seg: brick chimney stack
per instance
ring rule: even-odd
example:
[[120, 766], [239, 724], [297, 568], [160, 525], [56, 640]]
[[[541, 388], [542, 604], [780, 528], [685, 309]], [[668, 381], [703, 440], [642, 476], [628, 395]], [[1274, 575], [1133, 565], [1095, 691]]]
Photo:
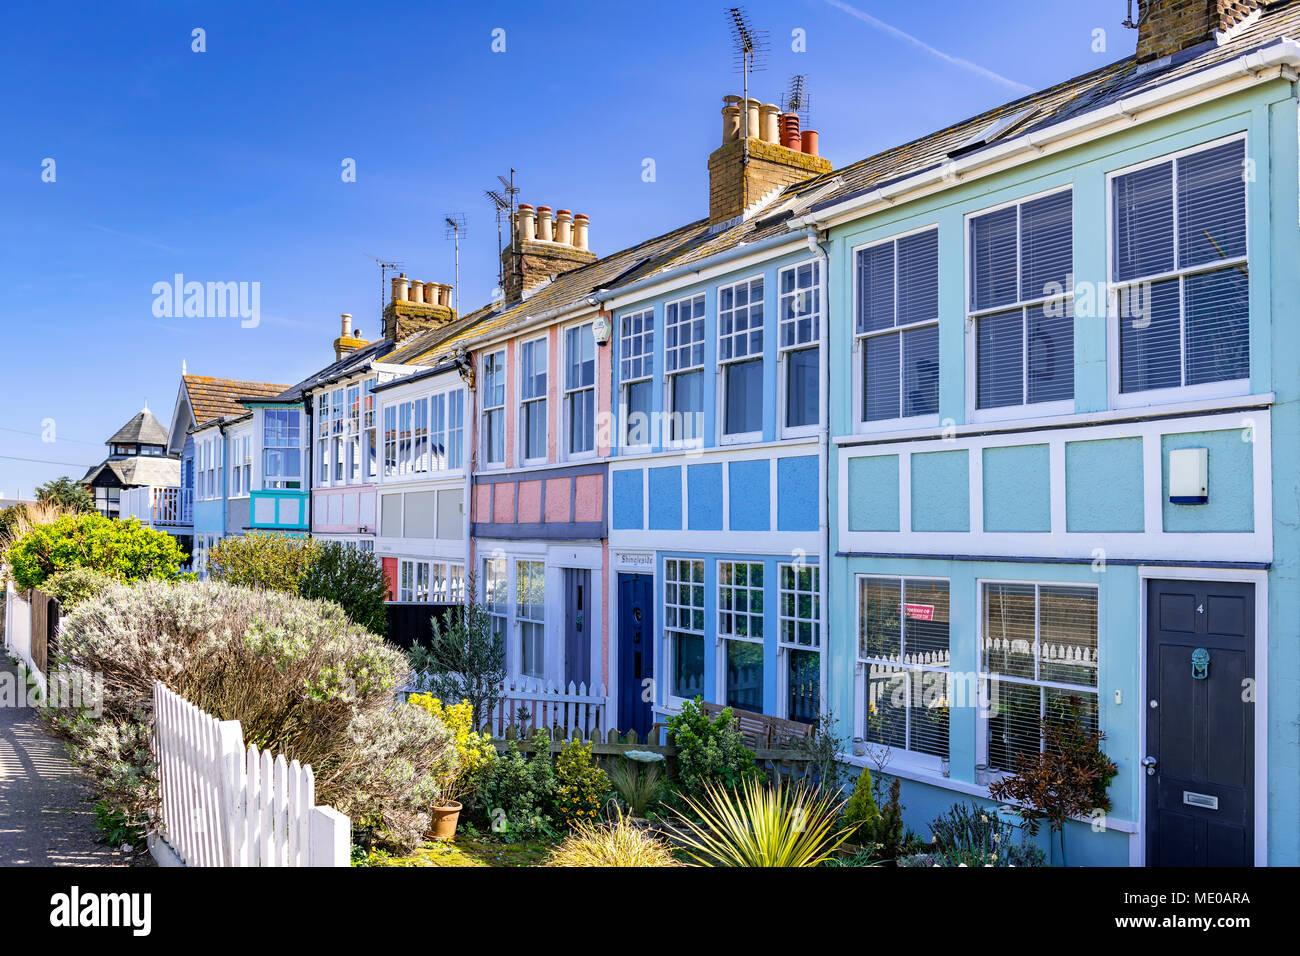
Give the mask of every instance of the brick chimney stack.
[[337, 362], [346, 354], [366, 346], [370, 343], [361, 337], [360, 330], [353, 330], [351, 314], [343, 313], [341, 317], [341, 335], [334, 340], [333, 345]]
[[521, 203], [516, 211], [510, 244], [502, 251], [505, 302], [515, 302], [528, 291], [548, 281], [551, 277], [563, 274], [595, 261], [598, 257], [588, 247], [589, 217], [562, 208], [553, 214], [551, 207]]
[[833, 164], [818, 155], [818, 135], [814, 130], [800, 131], [798, 113], [782, 113], [775, 104], [763, 104], [754, 98], [742, 104], [742, 97], [724, 96], [722, 145], [710, 155], [708, 162], [710, 177], [710, 223], [723, 222], [735, 218], [772, 191], [830, 172]]
[[383, 337], [398, 343], [414, 334], [447, 325], [457, 317], [451, 305], [453, 288], [450, 284], [408, 279], [404, 272], [391, 280], [392, 298], [383, 311]]
[[1140, 0], [1139, 29], [1137, 59], [1141, 62], [1168, 56], [1214, 38], [1216, 33], [1228, 30], [1262, 7], [1262, 0]]

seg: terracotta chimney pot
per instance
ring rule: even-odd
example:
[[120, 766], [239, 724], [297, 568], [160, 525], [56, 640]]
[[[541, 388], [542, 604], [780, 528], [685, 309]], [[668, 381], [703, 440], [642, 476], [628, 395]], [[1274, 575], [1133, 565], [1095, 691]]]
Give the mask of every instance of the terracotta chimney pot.
[[589, 216], [583, 214], [575, 214], [573, 223], [574, 229], [574, 245], [576, 249], [583, 251], [588, 251]]
[[779, 142], [778, 118], [780, 114], [779, 106], [769, 103], [760, 105], [760, 125], [761, 139], [774, 144]]
[[424, 282], [421, 280], [412, 280], [410, 283], [410, 301], [422, 304], [424, 301]]
[[553, 220], [551, 207], [543, 206], [537, 207], [537, 239], [541, 241], [553, 241]]
[[405, 273], [401, 273], [394, 281], [394, 299], [398, 301], [409, 301], [409, 295], [410, 283]]
[[517, 209], [518, 228], [521, 241], [532, 241], [535, 237], [535, 211], [532, 205], [520, 203]]
[[344, 338], [352, 337], [352, 315], [344, 312], [341, 316], [341, 333]]
[[758, 138], [760, 135], [760, 102], [754, 98], [750, 98], [746, 102], [748, 121], [748, 126], [747, 131], [742, 129], [742, 136], [746, 133], [749, 138]]
[[780, 115], [781, 144], [787, 148], [796, 151], [802, 151], [800, 128], [800, 119], [797, 113], [787, 112]]
[[557, 212], [556, 219], [556, 229], [555, 240], [558, 244], [567, 245], [571, 245], [572, 241], [572, 223], [573, 219], [571, 211], [562, 209]]
[[802, 130], [801, 137], [802, 152], [811, 156], [819, 156], [818, 150], [819, 146], [817, 130]]

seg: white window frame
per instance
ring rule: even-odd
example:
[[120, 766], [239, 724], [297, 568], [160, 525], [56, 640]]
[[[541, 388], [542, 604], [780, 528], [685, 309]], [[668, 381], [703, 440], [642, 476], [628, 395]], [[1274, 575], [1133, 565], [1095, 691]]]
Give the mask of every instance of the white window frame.
[[[1073, 184], [1067, 184], [969, 212], [963, 218], [963, 255], [965, 275], [963, 302], [965, 321], [966, 406], [968, 423], [1004, 421], [1011, 419], [1048, 417], [1073, 414], [1076, 400], [1073, 395], [1067, 400], [1027, 403], [1029, 363], [1027, 330], [1023, 337], [1022, 362], [1022, 396], [1025, 400], [1018, 404], [986, 409], [978, 409], [978, 343], [977, 324], [980, 319], [1016, 311], [1022, 313], [1022, 324], [1027, 324], [1027, 313], [1031, 308], [1057, 301], [1073, 315], [1074, 289], [1074, 256], [1077, 251], [1072, 239], [1072, 259], [1069, 286], [1061, 296], [1017, 300], [1000, 306], [977, 310], [972, 307], [970, 293], [974, 277], [971, 273], [971, 224], [974, 219], [1012, 207], [1018, 207], [1037, 200], [1066, 193], [1071, 194], [1071, 223], [1074, 224]], [[1021, 237], [1018, 216], [1017, 227], [1016, 277], [1017, 295], [1021, 295]], [[1072, 348], [1071, 365], [1072, 374], [1077, 367]]]
[[[1093, 694], [1097, 697], [1098, 730], [1106, 731], [1106, 709], [1103, 705], [1100, 679], [1103, 651], [1103, 609], [1099, 585], [1086, 582], [1051, 580], [1033, 580], [977, 577], [975, 581], [976, 604], [975, 623], [977, 656], [976, 669], [980, 690], [975, 747], [976, 764], [988, 764], [990, 723], [989, 706], [989, 687], [992, 674], [987, 670], [984, 650], [985, 602], [985, 587], [990, 584], [1030, 586], [1035, 588], [1035, 650], [1036, 672], [1040, 657], [1038, 649], [1041, 645], [1041, 608], [1040, 595], [1042, 588], [1057, 587], [1093, 591], [1097, 599], [1097, 684], [1092, 688], [1060, 682], [999, 676], [999, 679], [1021, 686], [1076, 692], [1080, 695]], [[1002, 777], [1012, 772], [1013, 768], [1002, 768], [998, 774], [990, 773], [990, 779]]]
[[[1120, 392], [1121, 381], [1119, 324], [1121, 320], [1119, 302], [1121, 291], [1139, 283], [1155, 283], [1166, 279], [1181, 278], [1245, 265], [1249, 277], [1252, 227], [1250, 193], [1248, 188], [1245, 209], [1246, 256], [1179, 269], [1176, 260], [1173, 272], [1121, 282], [1114, 282], [1114, 184], [1119, 177], [1241, 140], [1244, 144], [1244, 156], [1250, 160], [1250, 143], [1247, 132], [1242, 131], [1108, 172], [1106, 177], [1107, 295], [1107, 354], [1109, 399], [1111, 408], [1132, 408], [1249, 395], [1251, 391], [1249, 370], [1246, 378], [1127, 393]], [[1186, 335], [1185, 301], [1180, 282], [1180, 341], [1185, 347]], [[1174, 247], [1178, 246], [1177, 179], [1174, 183]], [[1248, 307], [1248, 338], [1254, 322], [1254, 300]], [[1180, 364], [1180, 379], [1186, 376], [1185, 364]]]
[[331, 392], [322, 391], [315, 394], [315, 426], [316, 468], [315, 481], [318, 486], [329, 487], [331, 478], [330, 444], [331, 424], [330, 410]]
[[231, 485], [230, 498], [248, 498], [250, 493], [252, 478], [252, 432], [244, 432], [230, 437], [231, 455]]
[[[663, 676], [663, 700], [669, 708], [680, 708], [688, 698], [675, 696], [673, 686], [673, 676], [676, 670], [676, 645], [672, 635], [679, 634], [700, 638], [704, 654], [708, 655], [707, 600], [707, 590], [709, 583], [707, 574], [708, 562], [702, 558], [674, 557], [665, 556], [662, 578], [659, 582], [658, 610], [662, 616], [659, 630], [662, 635], [663, 643], [660, 659], [665, 665]], [[699, 564], [702, 579], [697, 585], [693, 580], [686, 583], [693, 590], [698, 587], [701, 601], [698, 610], [702, 619], [701, 629], [689, 627], [668, 627], [666, 609], [670, 606], [682, 611], [693, 612], [697, 609], [694, 604], [688, 605], [668, 601], [667, 592], [670, 583], [675, 587], [681, 587], [681, 580], [670, 580], [668, 573], [668, 562], [676, 562], [680, 574], [680, 564], [692, 568]], [[701, 674], [700, 694], [704, 693], [705, 674]]]
[[[937, 426], [940, 422], [940, 411], [927, 415], [901, 416], [897, 418], [869, 420], [865, 419], [865, 340], [872, 337], [900, 336], [900, 392], [902, 387], [901, 373], [901, 336], [908, 331], [940, 326], [939, 314], [934, 319], [863, 333], [858, 332], [858, 311], [860, 304], [860, 286], [857, 261], [860, 252], [887, 245], [896, 245], [901, 240], [933, 231], [937, 232], [940, 245], [939, 253], [942, 257], [942, 233], [934, 222], [881, 239], [857, 245], [850, 249], [850, 266], [853, 296], [850, 319], [853, 339], [852, 370], [853, 430], [855, 434], [896, 431]], [[895, 273], [895, 317], [898, 310], [897, 277]], [[940, 340], [939, 357], [941, 382], [943, 364], [942, 345]], [[942, 273], [937, 279], [942, 294]], [[895, 270], [897, 273], [897, 252], [895, 248]]]
[[[483, 356], [480, 374], [483, 385], [482, 389], [483, 403], [480, 413], [479, 442], [479, 470], [498, 470], [506, 468], [506, 453], [508, 445], [505, 434], [507, 407], [509, 400], [508, 378], [510, 366], [509, 350], [504, 345], [486, 352]], [[500, 405], [487, 405], [488, 362], [497, 355], [501, 356], [502, 401]], [[502, 459], [498, 461], [490, 461], [488, 419], [494, 413], [499, 413], [502, 432]]]
[[362, 386], [358, 380], [347, 384], [345, 392], [345, 400], [347, 451], [344, 469], [344, 485], [356, 485], [361, 479], [362, 464], [361, 457], [361, 398]]
[[[511, 583], [510, 562], [504, 554], [492, 553], [481, 557], [482, 576], [476, 583], [476, 600], [484, 606], [492, 622], [493, 631], [500, 639], [509, 659], [509, 635], [511, 631]], [[499, 565], [499, 592], [494, 592], [495, 601], [489, 601], [488, 582], [498, 577], [495, 573]]]
[[[766, 376], [765, 354], [767, 345], [767, 309], [766, 304], [767, 284], [765, 274], [761, 273], [718, 285], [714, 290], [716, 307], [715, 328], [716, 335], [715, 432], [717, 444], [722, 445], [749, 444], [762, 441], [763, 433], [761, 424], [766, 408], [765, 388], [759, 388], [764, 403], [760, 411], [760, 428], [756, 431], [732, 434], [726, 432], [728, 366], [758, 361], [761, 380]], [[722, 343], [724, 338], [737, 339], [737, 333], [733, 332], [723, 335], [721, 299], [723, 290], [747, 286], [750, 297], [745, 309], [753, 308], [752, 285], [755, 281], [763, 283], [763, 320], [759, 325], [762, 337], [762, 348], [756, 353], [747, 352], [743, 357], [722, 358]], [[751, 326], [743, 333], [746, 338], [755, 327]]]
[[[629, 311], [618, 316], [619, 337], [618, 342], [618, 396], [619, 400], [618, 417], [619, 422], [618, 439], [619, 448], [625, 453], [634, 453], [648, 451], [654, 442], [653, 403], [650, 412], [651, 419], [645, 423], [645, 443], [631, 444], [626, 441], [630, 415], [630, 408], [627, 397], [632, 385], [649, 383], [653, 394], [655, 354], [656, 310], [652, 307]], [[638, 341], [643, 351], [635, 358], [642, 360], [642, 374], [635, 376], [623, 376], [624, 363], [632, 361], [627, 355], [627, 350], [632, 341]], [[624, 332], [624, 324], [639, 317], [642, 322], [642, 331], [637, 333]], [[644, 371], [648, 361], [650, 372]]]
[[[564, 441], [558, 457], [568, 461], [578, 461], [597, 457], [599, 450], [599, 430], [596, 423], [599, 413], [600, 348], [594, 340], [594, 319], [578, 322], [560, 328], [561, 379], [557, 383], [561, 400], [562, 425], [556, 437]], [[568, 385], [569, 355], [568, 332], [588, 328], [592, 342], [593, 384], [570, 389]], [[588, 451], [571, 451], [574, 402], [585, 392], [590, 392], [592, 397], [591, 447]]]
[[[545, 680], [547, 667], [551, 656], [546, 628], [546, 589], [547, 567], [543, 556], [518, 556], [513, 561], [515, 591], [514, 596], [514, 630], [518, 652], [518, 671], [521, 677], [538, 680]], [[518, 590], [523, 570], [521, 566], [526, 564], [537, 565], [541, 568], [540, 579], [542, 590], [542, 600], [533, 606], [540, 609], [540, 617], [525, 617], [524, 606], [520, 603]], [[525, 670], [524, 659], [524, 636], [525, 626], [540, 629], [540, 649], [542, 658], [540, 672], [534, 673]]]
[[[777, 595], [776, 615], [777, 619], [777, 689], [778, 699], [773, 712], [789, 720], [789, 662], [792, 652], [808, 652], [817, 654], [819, 666], [819, 702], [823, 696], [821, 670], [824, 664], [824, 656], [821, 640], [820, 605], [821, 601], [820, 586], [821, 567], [819, 563], [803, 562], [778, 562], [776, 583]], [[812, 616], [808, 618], [799, 615], [797, 603], [800, 595], [810, 594], [812, 601]], [[808, 592], [798, 589], [797, 576], [802, 569], [812, 573], [812, 590]], [[797, 629], [802, 622], [811, 624], [812, 640], [809, 644], [800, 643], [797, 637]], [[783, 577], [786, 569], [791, 569], [796, 576], [795, 589], [783, 587]], [[795, 602], [795, 615], [787, 615], [784, 611], [784, 597], [792, 595]], [[783, 637], [786, 623], [792, 624], [796, 632], [795, 641], [789, 641]]]
[[[822, 305], [821, 259], [813, 257], [780, 269], [776, 277], [778, 372], [778, 407], [776, 411], [777, 433], [782, 438], [808, 437], [818, 434], [825, 412], [822, 408], [821, 381], [822, 356], [818, 355], [818, 387], [817, 391], [818, 411], [817, 421], [809, 425], [791, 426], [787, 424], [790, 376], [790, 359], [794, 352], [820, 349], [822, 324], [825, 320]], [[812, 270], [812, 292], [816, 295], [817, 308], [788, 320], [784, 318], [784, 303], [791, 298], [797, 302], [800, 295], [808, 291], [798, 289], [798, 270], [809, 265]], [[810, 318], [814, 329], [812, 340], [787, 345], [783, 343], [785, 327], [792, 325], [797, 329], [799, 322]], [[788, 272], [795, 275], [795, 290], [790, 293], [783, 293], [783, 278]]]
[[[701, 291], [696, 293], [664, 302], [663, 341], [660, 352], [663, 356], [663, 400], [661, 406], [665, 411], [660, 442], [665, 449], [686, 449], [702, 447], [704, 438], [703, 416], [708, 412], [703, 406], [700, 411], [699, 433], [690, 438], [673, 438], [671, 424], [678, 413], [673, 401], [673, 387], [676, 376], [697, 371], [704, 372], [707, 364], [707, 347], [709, 332], [708, 299], [705, 292]], [[702, 303], [703, 311], [701, 318], [703, 329], [699, 342], [701, 349], [701, 360], [688, 366], [680, 366], [669, 370], [667, 357], [669, 324], [667, 317], [669, 307], [676, 306], [679, 318], [675, 326], [694, 324], [694, 317], [683, 323], [680, 318], [683, 306], [689, 306], [693, 316], [694, 304], [697, 299]], [[707, 394], [707, 384], [701, 388], [702, 404]], [[692, 349], [696, 343], [693, 338], [690, 344]], [[673, 349], [683, 348], [680, 342]]]
[[[550, 334], [546, 333], [541, 336], [520, 341], [517, 346], [519, 359], [517, 363], [518, 419], [516, 428], [517, 460], [526, 466], [548, 462], [551, 432], [549, 395], [553, 372], [550, 367]], [[540, 345], [542, 357], [545, 364], [546, 387], [540, 397], [526, 398], [524, 386], [525, 350]], [[528, 456], [526, 420], [528, 405], [540, 405], [545, 427], [542, 451], [540, 455]]]
[[[730, 705], [727, 696], [727, 662], [728, 642], [747, 643], [764, 649], [760, 695], [766, 699], [766, 676], [770, 663], [765, 652], [766, 622], [768, 603], [768, 575], [765, 561], [730, 557], [715, 561], [715, 585], [716, 625], [714, 645], [715, 663], [715, 700], [725, 705]], [[740, 635], [724, 630], [724, 615], [735, 617], [740, 614], [759, 623], [762, 634], [756, 638], [751, 635]], [[749, 610], [741, 612], [734, 610], [734, 594], [745, 591], [747, 607], [751, 607], [754, 593], [762, 594], [763, 611], [757, 614]], [[737, 585], [734, 580], [735, 568], [739, 565], [747, 566], [747, 584]], [[757, 587], [749, 583], [754, 567], [762, 571], [763, 584]], [[733, 610], [723, 611], [723, 591], [731, 591]], [[731, 566], [731, 583], [723, 583], [723, 566]], [[752, 712], [772, 713], [771, 703], [765, 699], [761, 710]]]
[[[870, 687], [870, 668], [872, 663], [878, 662], [912, 672], [944, 673], [948, 675], [950, 696], [956, 690], [952, 669], [952, 583], [950, 578], [932, 575], [857, 573], [854, 577], [854, 624], [858, 631], [854, 649], [855, 672], [854, 717], [855, 737], [866, 739], [866, 709]], [[860, 635], [864, 611], [862, 589], [863, 581], [898, 582], [903, 605], [907, 603], [905, 583], [909, 581], [941, 583], [947, 585], [949, 598], [949, 662], [947, 667], [886, 661], [882, 658], [863, 657]], [[901, 747], [893, 747], [869, 742], [867, 746], [888, 748], [892, 761], [907, 768], [941, 772], [944, 760], [949, 759], [953, 751], [951, 716], [955, 702], [949, 697], [949, 752], [947, 756], [931, 755]]]
[[361, 397], [362, 409], [362, 431], [361, 452], [363, 460], [361, 476], [361, 483], [372, 483], [380, 480], [382, 468], [381, 464], [379, 435], [381, 423], [380, 418], [380, 404], [373, 392], [378, 383], [377, 377], [370, 377], [363, 380]]

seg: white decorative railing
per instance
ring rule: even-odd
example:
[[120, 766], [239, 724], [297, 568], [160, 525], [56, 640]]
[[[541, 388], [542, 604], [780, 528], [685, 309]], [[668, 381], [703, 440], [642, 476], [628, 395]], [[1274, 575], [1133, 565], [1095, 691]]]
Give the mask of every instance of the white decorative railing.
[[185, 527], [193, 524], [193, 498], [191, 489], [174, 486], [159, 487], [142, 486], [123, 490], [120, 497], [119, 516], [122, 520], [133, 516], [143, 524], [153, 527]]
[[244, 745], [240, 721], [220, 721], [155, 681], [153, 695], [155, 728], [154, 746], [158, 767], [164, 840], [168, 849], [186, 866], [269, 867], [298, 866], [350, 866], [350, 820], [335, 809], [316, 805], [312, 767]]

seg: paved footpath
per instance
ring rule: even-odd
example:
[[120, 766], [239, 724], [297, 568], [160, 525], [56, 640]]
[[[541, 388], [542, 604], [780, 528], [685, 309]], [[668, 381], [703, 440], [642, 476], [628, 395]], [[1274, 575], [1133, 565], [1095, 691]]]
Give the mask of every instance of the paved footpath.
[[[124, 866], [127, 856], [95, 841], [94, 816], [90, 801], [92, 787], [68, 759], [63, 742], [50, 734], [33, 708], [0, 706], [0, 866]], [[0, 671], [8, 672], [16, 682], [20, 680], [16, 665], [0, 650]]]

